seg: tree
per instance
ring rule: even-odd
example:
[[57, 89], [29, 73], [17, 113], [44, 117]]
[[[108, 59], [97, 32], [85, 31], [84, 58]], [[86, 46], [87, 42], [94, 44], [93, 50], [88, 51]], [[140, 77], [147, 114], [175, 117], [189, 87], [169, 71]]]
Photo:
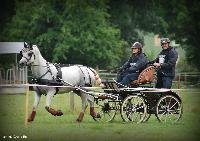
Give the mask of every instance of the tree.
[[200, 8], [199, 10], [200, 5], [200, 1], [196, 0], [189, 1], [185, 0], [180, 1], [174, 0], [170, 1], [168, 1], [167, 4], [163, 1], [159, 1], [157, 7], [159, 7], [157, 10], [157, 14], [163, 18], [166, 22], [168, 25], [167, 32], [168, 30], [168, 36], [177, 41], [182, 45], [186, 52], [186, 58], [189, 64], [193, 65], [195, 67], [199, 70], [200, 70], [199, 60], [200, 44]]
[[62, 36], [61, 41], [58, 45], [55, 51], [54, 61], [60, 60], [62, 62], [68, 60], [69, 63], [78, 63], [80, 62], [85, 65], [89, 64], [93, 66], [98, 65], [101, 67], [114, 67], [119, 63], [117, 63], [123, 55], [122, 53], [123, 47], [125, 43], [124, 41], [120, 39], [120, 31], [112, 26], [107, 19], [109, 16], [106, 10], [106, 6], [104, 1], [73, 1], [70, 5], [66, 5], [66, 9], [63, 12], [63, 17], [64, 21], [61, 32], [62, 32]]
[[[130, 47], [135, 41], [139, 41], [140, 42], [144, 45], [144, 37], [147, 33], [151, 32], [158, 33], [166, 33], [167, 31], [165, 27], [167, 26], [166, 22], [161, 18], [156, 15], [156, 13], [155, 9], [156, 9], [154, 0], [145, 1], [131, 0], [122, 0], [124, 1], [116, 0], [110, 0], [109, 3], [110, 9], [109, 7], [109, 12], [111, 16], [110, 18], [111, 22], [119, 28], [121, 32], [121, 37], [129, 44], [126, 49], [128, 51], [124, 52], [123, 63], [130, 55]], [[146, 52], [148, 57], [149, 56], [153, 53], [150, 52]]]
[[45, 1], [36, 0], [24, 1], [16, 0], [16, 15], [13, 16], [11, 22], [6, 25], [1, 37], [3, 41], [27, 41], [39, 45], [41, 51], [44, 57], [49, 61], [59, 62], [63, 63], [82, 64], [95, 67], [97, 64], [102, 68], [108, 67], [113, 67], [117, 65], [122, 55], [122, 51], [124, 46], [126, 42], [120, 39], [120, 30], [111, 25], [108, 19], [109, 15], [106, 8], [106, 1], [96, 1], [62, 0], [55, 0]]
[[[108, 66], [112, 67], [122, 63], [129, 55], [129, 48], [133, 42], [138, 41], [143, 42], [143, 36], [147, 33], [151, 32], [160, 35], [160, 37], [168, 37], [172, 40], [176, 40], [185, 49], [188, 62], [200, 70], [200, 66], [198, 62], [199, 58], [198, 52], [200, 51], [200, 41], [199, 37], [200, 19], [200, 2], [197, 0], [193, 0], [189, 1], [185, 0], [180, 1], [176, 0], [167, 1], [155, 0], [142, 1], [134, 0], [126, 0], [122, 1], [118, 0], [111, 0], [93, 1], [87, 0], [83, 1], [77, 0], [52, 0], [46, 1], [34, 0], [26, 1], [16, 0], [15, 4], [12, 4], [11, 8], [7, 8], [8, 12], [0, 17], [8, 17], [0, 23], [4, 28], [0, 30], [0, 37], [1, 41], [30, 41], [39, 45], [42, 53], [48, 61], [54, 61], [64, 63], [77, 63], [94, 66], [97, 65], [104, 68]], [[12, 10], [15, 6], [16, 11]]]
[[[199, 60], [199, 56], [198, 54], [200, 50], [200, 35], [200, 25], [200, 1], [196, 0], [189, 1], [185, 0], [180, 1], [176, 0], [167, 1], [155, 0], [142, 1], [134, 0], [126, 0], [122, 1], [118, 0], [110, 0], [109, 3], [110, 8], [109, 11], [111, 15], [111, 22], [118, 26], [121, 31], [122, 38], [129, 43], [130, 46], [132, 42], [137, 41], [143, 42], [143, 37], [145, 33], [152, 32], [161, 36], [159, 37], [168, 37], [172, 40], [176, 40], [184, 48], [186, 52], [186, 57], [188, 64], [192, 64], [192, 65], [200, 70]], [[140, 35], [140, 30], [144, 34]]]

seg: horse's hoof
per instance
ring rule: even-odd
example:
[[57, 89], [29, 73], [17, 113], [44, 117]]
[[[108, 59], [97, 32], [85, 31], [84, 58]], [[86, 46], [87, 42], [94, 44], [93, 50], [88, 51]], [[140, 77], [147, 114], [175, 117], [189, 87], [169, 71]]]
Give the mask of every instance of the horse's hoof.
[[59, 116], [62, 116], [63, 114], [63, 113], [61, 110], [57, 110], [57, 114], [55, 115]]
[[82, 121], [83, 120], [77, 119], [76, 122], [81, 123]]
[[32, 112], [28, 119], [26, 120], [29, 122], [35, 121], [34, 120], [36, 114], [36, 111], [32, 111]]
[[32, 122], [34, 120], [29, 118], [27, 120], [28, 122]]
[[82, 111], [79, 115], [79, 116], [76, 121], [80, 123], [81, 122], [82, 122], [84, 115], [84, 113]]

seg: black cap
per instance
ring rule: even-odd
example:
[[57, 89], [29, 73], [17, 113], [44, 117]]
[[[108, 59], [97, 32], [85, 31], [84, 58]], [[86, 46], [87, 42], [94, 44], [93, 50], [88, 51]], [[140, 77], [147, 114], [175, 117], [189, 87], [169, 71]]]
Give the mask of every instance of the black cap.
[[132, 46], [131, 48], [142, 48], [143, 47], [141, 43], [137, 42], [135, 42]]
[[161, 45], [165, 43], [170, 43], [170, 42], [169, 38], [161, 38]]

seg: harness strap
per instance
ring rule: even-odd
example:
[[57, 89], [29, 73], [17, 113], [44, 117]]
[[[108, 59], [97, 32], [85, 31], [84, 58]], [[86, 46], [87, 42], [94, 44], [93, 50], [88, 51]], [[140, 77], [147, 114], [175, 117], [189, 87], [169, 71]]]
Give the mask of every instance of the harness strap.
[[28, 58], [24, 56], [21, 56], [27, 60], [27, 63], [31, 58], [31, 56], [28, 60]]
[[38, 78], [34, 78], [35, 81], [39, 80], [44, 77], [47, 73], [50, 73], [54, 81], [54, 79], [55, 79], [52, 73], [48, 62], [46, 62], [47, 67], [47, 71], [42, 75]]
[[48, 62], [46, 62], [46, 63], [48, 70], [50, 73], [53, 79], [55, 79], [53, 75]]
[[99, 78], [99, 76], [92, 68], [88, 67], [88, 69], [90, 69], [93, 73], [95, 77], [95, 80], [98, 80]]
[[89, 82], [91, 86], [92, 84], [91, 77], [88, 70], [88, 66], [87, 69], [86, 67], [87, 73], [89, 77]]
[[33, 55], [34, 55], [34, 61], [35, 59], [35, 54], [33, 54], [35, 53], [31, 54], [32, 55], [28, 58], [22, 55], [22, 51], [20, 51], [20, 53], [23, 59], [24, 58], [25, 58], [27, 62], [31, 60], [32, 56]]
[[[78, 66], [81, 71], [82, 72], [85, 84], [84, 85], [88, 84], [86, 82], [85, 74], [82, 69], [81, 66]], [[86, 69], [89, 79], [89, 85], [92, 85], [91, 81], [91, 77], [87, 69], [88, 67]], [[84, 65], [84, 67], [85, 67], [85, 66]]]

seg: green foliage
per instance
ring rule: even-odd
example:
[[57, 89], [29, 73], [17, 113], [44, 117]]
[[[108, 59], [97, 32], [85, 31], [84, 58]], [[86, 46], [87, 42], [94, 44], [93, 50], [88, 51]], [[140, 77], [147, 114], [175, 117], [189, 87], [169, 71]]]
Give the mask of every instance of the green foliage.
[[[55, 55], [54, 57], [54, 61], [60, 61], [63, 63], [67, 61], [69, 63], [81, 63], [85, 65], [89, 65], [93, 66], [98, 65], [101, 67], [112, 66], [112, 67], [116, 65], [122, 55], [121, 52], [125, 43], [124, 41], [120, 40], [120, 31], [110, 25], [108, 21], [106, 20], [108, 16], [104, 7], [98, 9], [93, 3], [86, 3], [78, 1], [79, 2], [74, 3], [72, 8], [71, 6], [67, 7], [66, 5], [66, 9], [63, 13], [65, 19], [66, 19], [61, 31], [62, 37], [61, 41], [54, 51]], [[67, 51], [62, 44], [67, 45]]]
[[165, 1], [159, 1], [157, 4], [158, 8], [159, 7], [157, 12], [163, 19], [167, 23], [168, 27], [167, 29], [168, 33], [168, 37], [169, 36], [173, 39], [179, 42], [185, 50], [186, 52], [186, 59], [188, 63], [199, 70], [200, 70], [199, 60], [200, 44], [200, 37], [199, 39], [200, 33], [200, 8], [199, 10], [200, 5], [200, 1], [196, 0], [189, 1], [185, 0], [180, 1], [174, 0], [171, 1], [166, 3]]
[[68, 64], [81, 64], [90, 66], [94, 67], [97, 65], [102, 68], [108, 67], [116, 67], [122, 56], [123, 48], [126, 44], [126, 42], [120, 39], [120, 30], [111, 25], [108, 19], [109, 15], [106, 9], [106, 1], [70, 1], [72, 0], [64, 1], [55, 1], [57, 0], [45, 1], [34, 0], [28, 1], [22, 1], [18, 0], [20, 1], [16, 1], [16, 15], [14, 15], [11, 22], [7, 24], [6, 28], [4, 31], [4, 36], [2, 36], [3, 41], [27, 41], [39, 45], [41, 51], [44, 57], [49, 61], [50, 61]]
[[15, 62], [15, 57], [16, 59], [15, 54], [2, 54], [0, 57], [0, 68], [2, 68], [6, 69], [11, 68], [12, 64], [13, 66]]
[[[186, 50], [186, 59], [187, 63], [200, 70], [199, 60], [200, 42], [199, 36], [200, 26], [200, 1], [196, 0], [189, 1], [185, 0], [180, 1], [176, 0], [167, 1], [155, 0], [142, 1], [134, 0], [126, 0], [122, 1], [118, 0], [103, 0], [99, 1], [95, 0], [88, 0], [84, 1], [76, 0], [51, 0], [47, 1], [33, 0], [26, 1], [16, 0], [11, 0], [2, 3], [6, 6], [1, 7], [1, 19], [0, 26], [3, 27], [0, 31], [0, 37], [1, 41], [27, 41], [39, 45], [41, 51], [44, 57], [49, 61], [64, 63], [81, 64], [92, 66], [99, 65], [100, 68], [105, 68], [119, 66], [127, 59], [130, 54], [129, 48], [133, 42], [138, 41], [144, 43], [144, 37], [150, 33], [159, 34], [160, 37], [168, 37], [180, 44]], [[153, 58], [154, 54], [154, 50], [149, 50], [149, 58]]]
[[[130, 44], [135, 41], [143, 41], [145, 36], [140, 36], [137, 31], [152, 32], [161, 36], [159, 37], [168, 37], [172, 40], [176, 40], [186, 51], [186, 56], [187, 64], [192, 64], [193, 72], [197, 67], [200, 71], [200, 66], [198, 62], [199, 61], [200, 41], [199, 34], [200, 28], [200, 8], [199, 10], [200, 5], [200, 1], [196, 0], [189, 1], [185, 0], [180, 1], [176, 0], [168, 1], [152, 0], [148, 1], [128, 0], [123, 1], [117, 0], [110, 0], [110, 7], [111, 19], [112, 23], [116, 24], [120, 29], [122, 34], [122, 38], [126, 40]], [[152, 50], [148, 53], [152, 56], [153, 56], [153, 52]]]

